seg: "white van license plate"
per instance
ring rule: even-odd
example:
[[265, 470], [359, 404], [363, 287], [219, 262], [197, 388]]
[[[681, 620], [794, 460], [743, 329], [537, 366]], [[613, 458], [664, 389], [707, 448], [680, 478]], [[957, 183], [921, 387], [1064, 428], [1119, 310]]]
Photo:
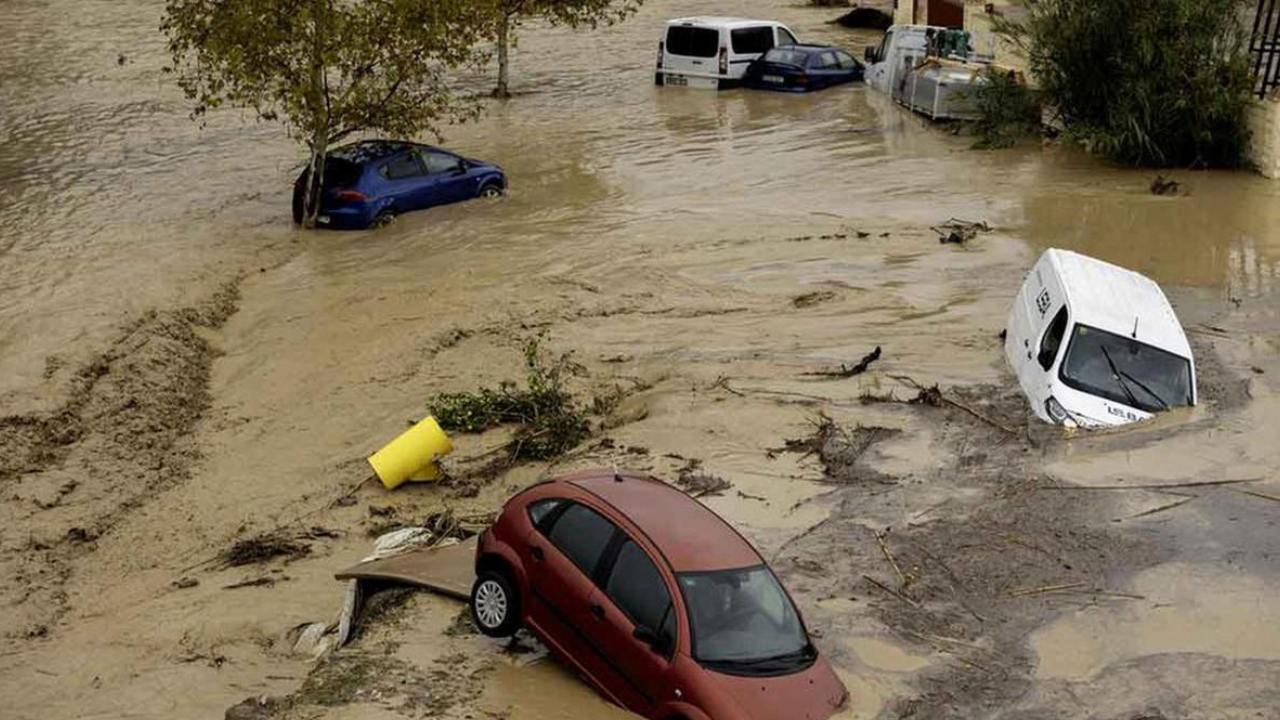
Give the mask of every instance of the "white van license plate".
[[763, 75], [763, 79], [765, 82], [776, 83], [783, 83], [785, 79], [781, 76], [773, 75]]
[[666, 82], [668, 85], [677, 86], [688, 86], [688, 78], [680, 75], [668, 75]]

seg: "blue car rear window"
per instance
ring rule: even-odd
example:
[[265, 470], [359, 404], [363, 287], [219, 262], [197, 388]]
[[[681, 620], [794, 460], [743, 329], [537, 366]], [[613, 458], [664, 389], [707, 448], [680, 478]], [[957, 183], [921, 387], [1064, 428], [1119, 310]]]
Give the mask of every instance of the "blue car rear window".
[[787, 49], [775, 48], [766, 53], [763, 59], [768, 62], [782, 64], [794, 65], [803, 67], [808, 57], [808, 53], [792, 49]]

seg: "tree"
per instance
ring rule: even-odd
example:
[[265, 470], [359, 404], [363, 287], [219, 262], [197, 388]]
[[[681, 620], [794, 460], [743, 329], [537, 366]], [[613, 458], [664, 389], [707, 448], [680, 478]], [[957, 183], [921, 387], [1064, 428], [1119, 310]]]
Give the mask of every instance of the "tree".
[[637, 10], [644, 0], [487, 0], [490, 17], [490, 31], [495, 41], [498, 64], [498, 80], [493, 96], [503, 98], [510, 97], [509, 82], [509, 51], [516, 41], [515, 32], [524, 17], [541, 17], [554, 24], [561, 24], [576, 28], [586, 26], [594, 29], [601, 23], [611, 23], [622, 20]]
[[1242, 0], [1022, 0], [1025, 17], [1015, 22], [997, 22], [997, 29], [1023, 49], [1046, 102], [1055, 108], [1069, 136], [1122, 162], [1138, 165], [1236, 166], [1243, 162], [1248, 137], [1247, 116], [1251, 87]]
[[197, 118], [222, 105], [251, 109], [261, 120], [285, 122], [290, 134], [306, 146], [309, 158], [303, 217], [305, 226], [314, 227], [328, 147], [356, 132], [374, 131], [407, 137], [425, 130], [438, 135], [440, 123], [463, 120], [478, 112], [479, 102], [453, 94], [445, 78], [446, 71], [480, 59], [474, 48], [484, 38], [483, 17], [472, 0], [167, 0], [161, 30], [166, 34], [177, 84], [195, 104], [192, 116]]

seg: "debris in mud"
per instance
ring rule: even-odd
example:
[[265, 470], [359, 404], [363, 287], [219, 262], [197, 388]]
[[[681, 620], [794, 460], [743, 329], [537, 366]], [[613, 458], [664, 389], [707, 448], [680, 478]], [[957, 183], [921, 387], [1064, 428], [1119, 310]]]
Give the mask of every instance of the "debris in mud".
[[520, 424], [513, 438], [505, 447], [509, 462], [525, 459], [549, 459], [564, 453], [586, 439], [590, 431], [589, 420], [565, 385], [566, 377], [582, 373], [583, 368], [571, 360], [568, 353], [549, 359], [542, 350], [540, 336], [526, 341], [523, 350], [526, 372], [526, 386], [521, 390], [513, 381], [504, 381], [496, 388], [482, 388], [474, 392], [442, 393], [431, 400], [431, 411], [443, 429], [475, 433], [508, 423]]
[[864, 373], [872, 363], [878, 360], [881, 356], [882, 351], [880, 346], [876, 346], [872, 352], [867, 354], [856, 364], [849, 366], [841, 364], [838, 369], [804, 373], [804, 375], [825, 377], [830, 378], [850, 378]]
[[696, 498], [718, 496], [732, 487], [732, 483], [721, 477], [709, 474], [701, 471], [701, 460], [689, 459], [684, 466], [678, 470], [676, 484], [688, 494]]
[[802, 309], [812, 307], [831, 300], [838, 296], [834, 291], [813, 291], [794, 297], [791, 302], [794, 307]]
[[195, 587], [199, 585], [198, 579], [189, 576], [185, 576], [172, 582], [171, 587], [175, 589], [187, 589]]
[[979, 232], [990, 232], [991, 228], [987, 223], [979, 221], [969, 221], [953, 218], [939, 226], [931, 228], [939, 234], [939, 244], [964, 244], [975, 238]]
[[1171, 179], [1167, 179], [1162, 175], [1157, 175], [1151, 182], [1149, 188], [1152, 194], [1160, 196], [1172, 194], [1177, 194], [1180, 187], [1180, 182]]
[[262, 563], [278, 557], [285, 557], [291, 559], [308, 555], [311, 550], [310, 546], [302, 544], [284, 535], [278, 531], [270, 531], [237, 542], [222, 554], [222, 561], [225, 566], [234, 567]]
[[290, 579], [289, 576], [274, 577], [270, 576], [262, 576], [243, 580], [223, 586], [223, 589], [235, 589], [251, 587], [271, 587], [280, 581], [286, 581]]
[[833, 484], [849, 484], [865, 482], [888, 484], [895, 484], [894, 479], [877, 471], [863, 467], [860, 462], [865, 453], [876, 443], [898, 434], [899, 430], [875, 426], [856, 426], [848, 429], [839, 427], [830, 417], [820, 414], [816, 422], [813, 435], [807, 438], [786, 440], [783, 450], [817, 456], [824, 469], [824, 481]]

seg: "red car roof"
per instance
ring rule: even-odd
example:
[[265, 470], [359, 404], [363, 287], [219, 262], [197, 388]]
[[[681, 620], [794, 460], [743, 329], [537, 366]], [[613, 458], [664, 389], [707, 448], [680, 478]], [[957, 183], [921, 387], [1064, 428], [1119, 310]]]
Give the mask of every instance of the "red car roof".
[[611, 470], [589, 470], [561, 477], [557, 481], [571, 484], [591, 494], [613, 508], [637, 527], [657, 546], [675, 572], [722, 570], [760, 565], [763, 561], [755, 549], [732, 527], [712, 511], [680, 490], [652, 477], [623, 472], [619, 482]]

